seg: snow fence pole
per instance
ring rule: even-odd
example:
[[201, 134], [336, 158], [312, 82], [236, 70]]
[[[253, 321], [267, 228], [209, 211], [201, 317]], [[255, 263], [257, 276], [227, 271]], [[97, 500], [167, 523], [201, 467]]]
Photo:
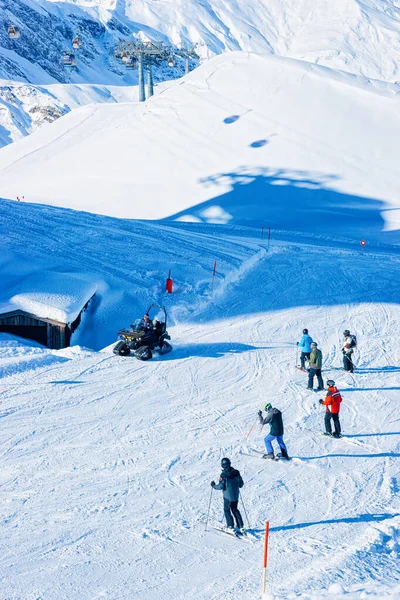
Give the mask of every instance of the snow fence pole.
[[206, 531], [208, 531], [207, 526], [208, 528], [208, 523], [210, 510], [212, 497], [213, 487], [211, 487], [211, 491], [210, 496], [208, 508], [206, 521], [205, 530]]
[[263, 576], [262, 589], [262, 593], [263, 597], [266, 592], [266, 575], [267, 565], [268, 549], [269, 527], [269, 522], [266, 522], [265, 527], [264, 551], [263, 564]]
[[214, 260], [213, 272], [212, 279], [212, 292], [213, 294], [214, 286], [214, 281], [216, 274], [216, 260]]

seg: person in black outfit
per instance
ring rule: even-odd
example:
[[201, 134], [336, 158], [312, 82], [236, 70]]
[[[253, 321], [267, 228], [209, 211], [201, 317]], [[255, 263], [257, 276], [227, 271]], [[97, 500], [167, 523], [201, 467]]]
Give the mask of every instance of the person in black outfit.
[[237, 527], [242, 533], [245, 533], [242, 516], [238, 509], [239, 493], [240, 495], [239, 489], [243, 487], [244, 483], [239, 471], [235, 469], [231, 466], [231, 461], [227, 458], [222, 458], [221, 463], [222, 471], [218, 485], [214, 481], [210, 482], [213, 489], [223, 491], [224, 507], [224, 513], [227, 525], [227, 530], [234, 531], [234, 523], [233, 516], [235, 519]]

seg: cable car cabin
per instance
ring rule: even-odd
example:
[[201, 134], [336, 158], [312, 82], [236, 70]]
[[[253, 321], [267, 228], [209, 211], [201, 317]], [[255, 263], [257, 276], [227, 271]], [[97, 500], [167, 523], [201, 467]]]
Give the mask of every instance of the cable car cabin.
[[16, 39], [20, 38], [20, 33], [19, 28], [13, 25], [10, 25], [8, 28], [8, 35], [10, 39]]
[[67, 67], [75, 67], [77, 63], [75, 56], [73, 53], [64, 53], [63, 58], [63, 65]]
[[125, 61], [125, 65], [127, 69], [133, 69], [137, 68], [137, 60], [133, 58], [131, 58], [127, 61]]
[[82, 42], [79, 36], [75, 36], [72, 40], [72, 45], [74, 49], [78, 49], [82, 46]]

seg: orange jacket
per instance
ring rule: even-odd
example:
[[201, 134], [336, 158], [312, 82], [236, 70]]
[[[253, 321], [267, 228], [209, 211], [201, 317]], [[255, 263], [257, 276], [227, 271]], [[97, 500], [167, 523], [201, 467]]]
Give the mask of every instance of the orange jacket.
[[340, 393], [336, 386], [328, 387], [328, 392], [323, 403], [326, 407], [326, 412], [330, 412], [337, 415], [340, 411], [340, 403], [342, 402], [342, 398]]

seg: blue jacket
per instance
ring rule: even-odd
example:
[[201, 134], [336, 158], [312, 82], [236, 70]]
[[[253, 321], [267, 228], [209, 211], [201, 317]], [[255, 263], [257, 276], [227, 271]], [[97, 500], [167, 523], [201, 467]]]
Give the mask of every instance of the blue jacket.
[[310, 345], [313, 341], [313, 339], [308, 334], [304, 334], [301, 339], [298, 345], [303, 353], [310, 353], [311, 351], [311, 345]]

